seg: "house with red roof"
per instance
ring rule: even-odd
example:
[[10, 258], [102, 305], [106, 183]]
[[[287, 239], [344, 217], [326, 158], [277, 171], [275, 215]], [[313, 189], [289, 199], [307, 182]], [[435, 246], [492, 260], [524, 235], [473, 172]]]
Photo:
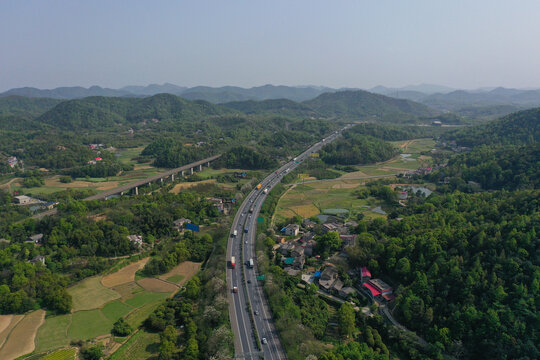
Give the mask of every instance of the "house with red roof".
[[380, 279], [370, 279], [362, 284], [362, 285], [365, 290], [369, 293], [373, 300], [378, 297], [381, 301], [383, 299], [387, 301], [390, 301], [394, 299], [393, 290], [391, 286], [390, 286]]

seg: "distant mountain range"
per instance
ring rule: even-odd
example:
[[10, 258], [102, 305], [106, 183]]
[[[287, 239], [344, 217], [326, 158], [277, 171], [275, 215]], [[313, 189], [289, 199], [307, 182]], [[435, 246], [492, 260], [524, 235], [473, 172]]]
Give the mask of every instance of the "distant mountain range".
[[371, 91], [377, 93], [396, 98], [406, 99], [416, 101], [438, 110], [445, 112], [451, 112], [461, 116], [473, 118], [493, 118], [505, 115], [520, 110], [540, 106], [540, 90], [518, 89], [512, 89], [499, 87], [495, 88], [487, 88], [472, 90], [458, 90], [447, 88], [440, 89], [434, 93], [429, 93], [428, 90], [438, 90], [436, 85], [420, 85], [415, 87], [393, 88], [386, 88], [381, 86], [371, 89]]
[[[83, 98], [93, 96], [118, 97], [147, 97], [163, 93], [176, 95], [188, 100], [204, 100], [214, 104], [220, 104], [236, 102], [285, 99], [300, 103], [312, 100], [323, 94], [342, 92], [349, 90], [355, 91], [360, 89], [339, 89], [317, 86], [283, 86], [267, 85], [249, 88], [230, 86], [216, 87], [198, 86], [189, 88], [167, 83], [161, 85], [153, 84], [146, 86], [126, 86], [119, 89], [103, 88], [95, 85], [89, 88], [79, 87], [62, 87], [44, 90], [30, 87], [12, 89], [0, 94], [0, 98], [8, 96], [21, 96], [33, 98], [46, 98], [66, 100]], [[496, 88], [484, 88], [473, 90], [458, 90], [443, 86], [430, 84], [422, 84], [395, 88], [379, 86], [369, 89], [369, 92], [393, 98], [409, 100], [423, 104], [442, 112], [451, 112], [471, 119], [484, 118], [492, 118], [508, 114], [523, 109], [540, 106], [540, 90], [509, 89], [500, 87]], [[230, 104], [231, 107], [241, 106], [254, 107], [266, 106], [274, 109], [279, 103], [262, 104]], [[289, 109], [294, 113], [302, 112], [299, 108]]]
[[89, 88], [79, 87], [61, 87], [53, 89], [39, 89], [31, 87], [16, 88], [0, 93], [0, 97], [13, 96], [37, 97], [68, 100], [94, 96], [119, 97], [142, 97], [151, 96], [162, 93], [177, 95], [189, 100], [204, 100], [215, 104], [235, 101], [281, 99], [287, 99], [300, 102], [314, 98], [322, 93], [338, 91], [333, 88], [309, 86], [300, 86], [296, 87], [267, 85], [249, 88], [244, 88], [232, 86], [216, 87], [198, 86], [190, 88], [178, 86], [170, 83], [166, 83], [162, 85], [154, 84], [146, 86], [128, 86], [118, 89], [103, 88], [98, 86], [93, 86]]

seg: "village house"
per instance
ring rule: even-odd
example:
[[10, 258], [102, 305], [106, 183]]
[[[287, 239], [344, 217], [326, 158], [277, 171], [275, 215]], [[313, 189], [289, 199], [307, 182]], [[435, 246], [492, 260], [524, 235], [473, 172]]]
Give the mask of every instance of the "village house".
[[356, 245], [356, 239], [357, 235], [355, 234], [351, 235], [340, 235], [341, 241], [342, 239], [342, 244], [343, 248], [350, 247], [352, 247]]
[[295, 245], [292, 251], [291, 252], [291, 256], [296, 258], [297, 257], [304, 256], [304, 252], [305, 252], [304, 248], [300, 245]]
[[383, 300], [390, 301], [394, 299], [393, 291], [392, 287], [387, 284], [383, 281], [379, 279], [371, 279], [362, 284], [363, 287], [373, 299], [377, 298]]
[[338, 225], [337, 225], [334, 223], [326, 223], [321, 226], [321, 230], [325, 233], [327, 233], [331, 231], [338, 231]]
[[57, 206], [60, 203], [57, 201], [49, 201], [51, 202], [47, 202], [42, 205], [47, 209], [50, 210]]
[[43, 240], [43, 235], [41, 232], [40, 234], [36, 234], [28, 237], [25, 241], [27, 243], [31, 243], [38, 244], [42, 242]]
[[340, 290], [339, 291], [339, 296], [345, 299], [355, 294], [356, 292], [356, 290], [354, 288], [350, 287], [344, 287]]
[[25, 195], [19, 195], [21, 196], [16, 196], [14, 197], [14, 201], [16, 204], [23, 205], [37, 203], [40, 201], [38, 200]]
[[45, 261], [45, 257], [40, 255], [39, 255], [37, 256], [36, 256], [28, 262], [30, 262], [32, 264], [43, 263], [41, 264], [46, 265]]
[[317, 223], [307, 218], [305, 220], [304, 218], [302, 225], [307, 229], [313, 229], [317, 224]]
[[128, 235], [127, 237], [132, 244], [139, 248], [142, 248], [143, 242], [142, 236], [140, 235]]
[[9, 157], [8, 157], [7, 161], [8, 165], [12, 168], [16, 166], [18, 163], [17, 157], [15, 156], [11, 156]]
[[191, 223], [191, 220], [186, 218], [179, 218], [181, 219], [174, 220], [173, 223], [173, 229], [178, 230], [176, 231], [181, 232], [184, 228], [186, 223]]
[[282, 232], [287, 236], [297, 236], [299, 232], [299, 225], [295, 224], [290, 224], [288, 225], [282, 229]]
[[278, 251], [283, 255], [286, 256], [288, 256], [292, 251], [295, 247], [295, 246], [294, 242], [286, 242], [281, 244]]
[[314, 255], [314, 253], [317, 243], [316, 241], [312, 239], [313, 240], [304, 241], [302, 247], [303, 245], [304, 251], [304, 255], [310, 257]]
[[331, 289], [338, 278], [338, 270], [333, 267], [329, 266], [323, 270], [320, 276], [319, 283], [319, 285], [323, 288], [328, 291]]

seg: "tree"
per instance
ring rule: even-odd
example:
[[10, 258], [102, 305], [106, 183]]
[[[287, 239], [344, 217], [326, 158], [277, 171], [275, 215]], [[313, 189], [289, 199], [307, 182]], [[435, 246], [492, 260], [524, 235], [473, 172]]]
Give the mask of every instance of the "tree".
[[81, 354], [84, 360], [100, 360], [104, 355], [103, 349], [103, 345], [99, 344], [97, 345], [88, 347], [84, 347], [81, 351]]
[[346, 302], [342, 304], [339, 310], [339, 326], [340, 332], [345, 338], [349, 338], [355, 330], [355, 312], [353, 306]]
[[129, 335], [132, 331], [131, 327], [124, 318], [120, 318], [114, 323], [113, 327], [112, 332], [114, 335], [121, 336], [125, 336]]

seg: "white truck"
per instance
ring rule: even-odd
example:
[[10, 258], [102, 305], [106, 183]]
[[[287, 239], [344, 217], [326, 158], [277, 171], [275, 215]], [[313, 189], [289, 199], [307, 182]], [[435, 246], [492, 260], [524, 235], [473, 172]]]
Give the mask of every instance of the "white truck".
[[268, 194], [268, 188], [266, 188], [262, 191], [266, 194]]
[[250, 258], [249, 263], [249, 267], [252, 268], [253, 268], [254, 264], [254, 262], [252, 258]]
[[232, 234], [233, 237], [236, 237], [238, 232], [237, 231], [236, 229], [235, 229]]

